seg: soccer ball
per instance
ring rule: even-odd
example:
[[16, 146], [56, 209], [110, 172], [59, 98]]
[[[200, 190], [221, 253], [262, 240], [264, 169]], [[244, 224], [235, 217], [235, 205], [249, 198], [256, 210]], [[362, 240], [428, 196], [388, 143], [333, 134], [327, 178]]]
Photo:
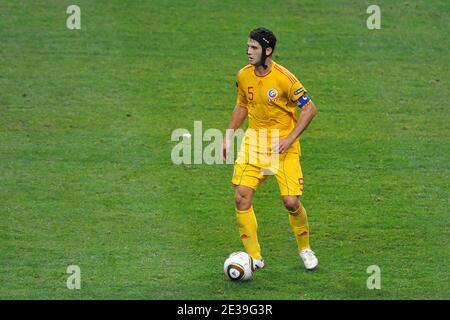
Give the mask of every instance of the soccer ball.
[[231, 254], [227, 258], [224, 263], [224, 273], [230, 280], [235, 281], [244, 281], [252, 279], [253, 267], [253, 259], [245, 252], [235, 252]]

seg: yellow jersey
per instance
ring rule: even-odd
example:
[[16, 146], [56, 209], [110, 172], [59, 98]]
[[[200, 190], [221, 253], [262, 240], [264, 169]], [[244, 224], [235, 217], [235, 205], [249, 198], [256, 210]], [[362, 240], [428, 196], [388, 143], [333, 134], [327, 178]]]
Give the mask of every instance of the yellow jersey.
[[[237, 88], [237, 105], [248, 109], [248, 127], [245, 138], [246, 138], [245, 144], [248, 144], [249, 132], [257, 135], [261, 129], [266, 129], [268, 134], [268, 141], [271, 141], [271, 129], [278, 129], [278, 133], [280, 138], [286, 137], [294, 128], [297, 122], [298, 112], [297, 101], [306, 91], [304, 87], [294, 75], [279, 64], [272, 62], [272, 69], [266, 76], [259, 76], [255, 74], [255, 67], [249, 64], [243, 68], [238, 72], [236, 84]], [[300, 143], [299, 139], [290, 146], [287, 152], [300, 154]]]

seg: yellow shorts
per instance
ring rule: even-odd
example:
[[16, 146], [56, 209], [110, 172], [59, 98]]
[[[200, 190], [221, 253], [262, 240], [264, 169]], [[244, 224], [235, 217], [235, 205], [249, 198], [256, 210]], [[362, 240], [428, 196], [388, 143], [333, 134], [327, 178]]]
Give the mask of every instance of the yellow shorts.
[[279, 161], [278, 170], [274, 173], [257, 165], [246, 162], [245, 163], [236, 161], [232, 180], [232, 184], [236, 186], [239, 185], [250, 187], [254, 190], [271, 175], [275, 175], [282, 196], [291, 195], [299, 196], [303, 194], [303, 176], [300, 164], [299, 154], [295, 153], [285, 153], [279, 155]]

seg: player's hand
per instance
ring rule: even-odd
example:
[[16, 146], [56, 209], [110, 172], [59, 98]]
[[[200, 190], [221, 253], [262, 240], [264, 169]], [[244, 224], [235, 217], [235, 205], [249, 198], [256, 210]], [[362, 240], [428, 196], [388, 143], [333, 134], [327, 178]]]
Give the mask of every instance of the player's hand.
[[287, 151], [288, 148], [292, 145], [293, 141], [291, 138], [287, 137], [285, 138], [281, 138], [272, 145], [272, 152], [281, 154]]
[[222, 155], [224, 160], [226, 161], [230, 146], [230, 141], [225, 136], [222, 146]]

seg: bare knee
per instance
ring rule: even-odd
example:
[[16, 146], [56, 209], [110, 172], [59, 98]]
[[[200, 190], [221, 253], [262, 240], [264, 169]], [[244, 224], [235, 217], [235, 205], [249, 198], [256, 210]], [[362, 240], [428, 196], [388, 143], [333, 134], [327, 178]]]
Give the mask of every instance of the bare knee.
[[298, 210], [301, 205], [299, 200], [297, 196], [284, 196], [283, 199], [284, 205], [289, 212], [294, 212]]
[[236, 189], [235, 200], [236, 208], [239, 210], [247, 210], [251, 207], [252, 203], [253, 190], [250, 188], [237, 187]]

